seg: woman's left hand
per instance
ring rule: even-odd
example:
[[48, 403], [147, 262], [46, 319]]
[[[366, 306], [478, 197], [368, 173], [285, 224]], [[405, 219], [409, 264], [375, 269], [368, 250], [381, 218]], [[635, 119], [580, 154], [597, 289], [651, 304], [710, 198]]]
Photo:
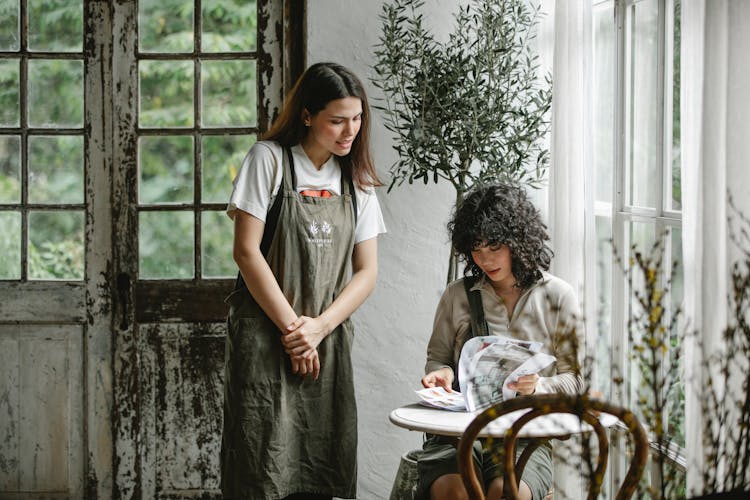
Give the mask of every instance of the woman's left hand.
[[308, 358], [311, 357], [320, 343], [330, 332], [327, 324], [320, 317], [314, 318], [304, 316], [300, 316], [294, 322], [287, 326], [287, 331], [282, 334], [281, 341], [286, 353], [292, 356], [296, 356]]
[[535, 392], [537, 383], [540, 378], [538, 374], [534, 373], [534, 374], [525, 375], [518, 378], [517, 381], [508, 383], [508, 388], [516, 391], [520, 395], [529, 395]]

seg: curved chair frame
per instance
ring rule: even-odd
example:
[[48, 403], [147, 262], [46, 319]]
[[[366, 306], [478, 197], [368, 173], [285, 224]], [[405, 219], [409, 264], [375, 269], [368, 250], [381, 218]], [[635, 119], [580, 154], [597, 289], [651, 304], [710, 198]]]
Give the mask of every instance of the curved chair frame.
[[530, 454], [547, 439], [535, 439], [524, 451], [518, 461], [514, 464], [516, 438], [524, 425], [538, 416], [554, 413], [569, 413], [577, 416], [590, 425], [597, 434], [599, 446], [599, 452], [593, 478], [589, 487], [588, 499], [593, 500], [599, 495], [607, 463], [609, 444], [606, 431], [597, 418], [596, 413], [606, 413], [617, 417], [627, 428], [633, 437], [635, 448], [631, 463], [615, 499], [624, 500], [631, 498], [637, 487], [640, 478], [645, 468], [648, 455], [648, 440], [644, 429], [636, 417], [631, 411], [608, 402], [583, 395], [555, 394], [522, 396], [497, 403], [476, 416], [464, 432], [459, 442], [458, 451], [458, 469], [471, 499], [484, 500], [484, 491], [474, 469], [471, 450], [474, 442], [483, 428], [493, 420], [503, 415], [522, 409], [531, 409], [520, 417], [506, 433], [503, 439], [505, 453], [504, 459], [505, 491], [511, 500], [518, 500], [518, 481]]

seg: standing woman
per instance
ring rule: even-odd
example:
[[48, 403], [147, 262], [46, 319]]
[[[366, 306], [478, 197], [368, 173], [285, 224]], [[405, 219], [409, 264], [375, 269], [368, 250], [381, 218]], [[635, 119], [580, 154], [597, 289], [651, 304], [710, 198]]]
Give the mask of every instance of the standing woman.
[[380, 185], [369, 151], [369, 106], [361, 81], [347, 69], [334, 63], [317, 63], [306, 70], [295, 85], [272, 129], [251, 148], [235, 181], [227, 213], [234, 219], [234, 258], [240, 270], [237, 287], [227, 300], [230, 307], [227, 339], [224, 420], [221, 460], [221, 485], [224, 498], [252, 499], [356, 497], [357, 418], [351, 360], [353, 330], [350, 315], [363, 303], [375, 286], [377, 271], [377, 235], [386, 231], [374, 187]]

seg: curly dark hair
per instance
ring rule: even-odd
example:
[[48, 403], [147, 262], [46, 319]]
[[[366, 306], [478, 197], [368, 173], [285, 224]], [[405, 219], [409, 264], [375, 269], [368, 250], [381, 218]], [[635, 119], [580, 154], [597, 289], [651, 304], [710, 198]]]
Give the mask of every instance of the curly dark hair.
[[547, 243], [549, 239], [546, 226], [541, 219], [540, 213], [529, 199], [522, 186], [512, 183], [495, 183], [478, 187], [469, 192], [457, 206], [448, 225], [453, 247], [467, 265], [463, 274], [478, 277], [482, 275], [481, 269], [474, 262], [470, 252], [481, 246], [507, 245], [510, 249], [512, 262], [511, 271], [517, 282], [516, 286], [526, 290], [540, 279], [542, 270], [548, 271], [553, 253]]

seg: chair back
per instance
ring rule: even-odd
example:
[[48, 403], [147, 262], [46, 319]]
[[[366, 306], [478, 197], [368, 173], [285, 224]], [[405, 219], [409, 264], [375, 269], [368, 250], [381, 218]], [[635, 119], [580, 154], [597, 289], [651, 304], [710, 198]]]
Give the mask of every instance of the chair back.
[[[472, 446], [482, 430], [492, 421], [506, 414], [523, 409], [528, 410], [508, 429], [503, 437], [504, 456], [503, 454], [504, 487], [507, 498], [514, 500], [519, 498], [518, 486], [523, 468], [533, 450], [548, 439], [534, 439], [516, 462], [515, 457], [516, 440], [521, 429], [526, 424], [539, 416], [556, 413], [565, 413], [574, 415], [591, 426], [598, 438], [598, 455], [589, 486], [588, 499], [593, 500], [599, 496], [607, 464], [609, 444], [606, 430], [597, 417], [601, 413], [613, 415], [625, 425], [632, 436], [635, 449], [626, 475], [615, 497], [616, 500], [625, 500], [631, 498], [637, 487], [646, 465], [648, 454], [648, 440], [644, 429], [636, 417], [631, 411], [608, 402], [585, 395], [555, 394], [521, 396], [494, 404], [475, 417], [463, 434], [459, 442], [458, 453], [458, 469], [470, 498], [474, 500], [484, 500], [484, 490], [474, 469], [472, 454]], [[584, 445], [584, 452], [589, 449]]]

